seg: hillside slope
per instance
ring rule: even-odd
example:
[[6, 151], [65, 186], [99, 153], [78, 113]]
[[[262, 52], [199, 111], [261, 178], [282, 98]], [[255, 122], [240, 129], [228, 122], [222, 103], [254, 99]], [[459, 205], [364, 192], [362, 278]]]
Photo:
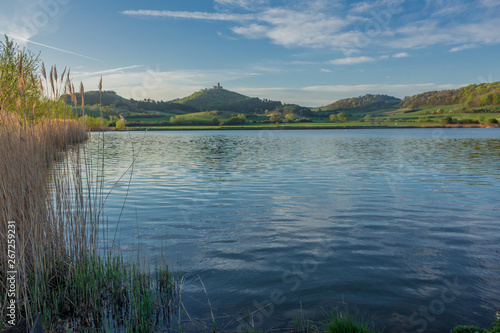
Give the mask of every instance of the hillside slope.
[[253, 98], [221, 88], [219, 89], [204, 89], [182, 99], [178, 99], [171, 102], [173, 102], [193, 107], [201, 111], [222, 110], [243, 113], [263, 112], [267, 109], [272, 110], [283, 103], [276, 101], [262, 100], [258, 98]]
[[340, 100], [326, 106], [319, 108], [323, 111], [340, 111], [340, 110], [352, 112], [360, 111], [364, 111], [376, 109], [381, 109], [394, 106], [401, 102], [401, 100], [395, 97], [384, 95], [375, 94], [377, 95], [368, 94], [363, 96], [352, 98], [348, 98]]
[[[84, 101], [86, 105], [93, 105], [102, 103], [102, 106], [109, 106], [113, 105], [118, 106], [132, 106], [132, 101], [123, 97], [119, 95], [114, 91], [103, 91], [100, 95], [99, 91], [86, 91]], [[72, 104], [70, 94], [66, 94], [61, 97], [67, 104]], [[81, 104], [81, 97], [80, 93], [76, 93], [77, 103], [79, 107]]]
[[427, 92], [410, 97], [405, 98], [403, 101], [403, 107], [411, 108], [415, 108], [423, 106], [430, 106], [453, 105], [461, 104], [468, 107], [475, 107], [493, 105], [500, 105], [500, 81], [497, 82], [468, 85], [459, 89]]
[[182, 99], [179, 99], [172, 101], [176, 103], [188, 105], [196, 108], [201, 111], [214, 110], [221, 109], [229, 105], [234, 104], [241, 103], [249, 99], [249, 97], [243, 95], [235, 92], [229, 91], [225, 89], [203, 89], [203, 90], [196, 92], [189, 96]]
[[[152, 111], [186, 113], [198, 112], [198, 109], [193, 107], [172, 102], [157, 101], [149, 99], [145, 99], [141, 101], [137, 101], [133, 99], [127, 99], [119, 95], [113, 91], [102, 91], [101, 95], [99, 91], [87, 91], [84, 100], [86, 106], [100, 104], [104, 107], [109, 106], [117, 108], [125, 108], [132, 112], [140, 112], [145, 110]], [[61, 97], [67, 104], [72, 104], [70, 96], [66, 94]], [[76, 92], [77, 105], [81, 106], [81, 95]]]

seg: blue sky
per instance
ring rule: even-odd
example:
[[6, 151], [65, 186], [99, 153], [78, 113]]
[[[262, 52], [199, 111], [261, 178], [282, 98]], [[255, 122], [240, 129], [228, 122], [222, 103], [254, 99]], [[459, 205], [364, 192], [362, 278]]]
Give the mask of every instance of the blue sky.
[[75, 82], [83, 81], [87, 90], [94, 90], [102, 74], [104, 89], [114, 90], [127, 98], [169, 100], [186, 96], [193, 92], [220, 82], [227, 89], [252, 96], [311, 106], [325, 105], [339, 99], [371, 93], [381, 93], [401, 97], [426, 91], [454, 88], [473, 83], [500, 81], [500, 0], [386, 0], [364, 1], [329, 0], [150, 0], [136, 1], [18, 0], [14, 1], [0, 0], [0, 33], [6, 33], [22, 45], [41, 55], [46, 65], [57, 64], [58, 68], [70, 67]]

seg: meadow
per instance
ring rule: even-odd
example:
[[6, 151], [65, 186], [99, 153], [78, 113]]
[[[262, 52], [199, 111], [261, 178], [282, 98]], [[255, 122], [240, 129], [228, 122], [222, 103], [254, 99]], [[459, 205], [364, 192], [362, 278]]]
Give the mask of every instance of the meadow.
[[[160, 113], [143, 118], [139, 116], [127, 117], [127, 128], [131, 130], [220, 130], [268, 129], [272, 128], [285, 129], [328, 129], [389, 127], [398, 128], [423, 127], [495, 127], [499, 124], [489, 122], [500, 119], [500, 107], [492, 106], [464, 111], [461, 105], [452, 106], [430, 107], [424, 107], [413, 110], [402, 108], [394, 108], [368, 111], [355, 114], [347, 114], [346, 121], [331, 121], [326, 112], [320, 112], [317, 116], [308, 118], [307, 121], [285, 121], [271, 122], [269, 116], [263, 115], [254, 115], [246, 116], [246, 122], [238, 124], [231, 124], [231, 119], [236, 113], [225, 111], [209, 111], [180, 115]], [[454, 119], [456, 123], [444, 123], [447, 118]], [[187, 121], [172, 121], [176, 117]]]

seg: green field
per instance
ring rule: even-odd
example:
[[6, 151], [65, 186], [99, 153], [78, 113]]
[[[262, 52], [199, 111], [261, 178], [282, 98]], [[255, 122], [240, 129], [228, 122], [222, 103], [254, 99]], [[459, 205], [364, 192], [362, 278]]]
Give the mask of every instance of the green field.
[[480, 121], [474, 126], [480, 126], [487, 123], [489, 119], [500, 119], [500, 107], [494, 106], [465, 110], [459, 105], [452, 106], [432, 107], [424, 107], [413, 110], [401, 108], [392, 108], [372, 111], [364, 113], [348, 115], [346, 122], [330, 122], [325, 112], [321, 112], [321, 117], [310, 117], [312, 122], [270, 123], [268, 116], [248, 116], [245, 124], [233, 125], [226, 125], [210, 124], [212, 119], [216, 118], [218, 122], [227, 122], [234, 113], [226, 111], [210, 111], [188, 114], [183, 116], [201, 124], [174, 126], [150, 126], [152, 121], [170, 120], [168, 116], [159, 114], [157, 118], [133, 118], [128, 121], [145, 121], [149, 123], [144, 126], [133, 127], [137, 130], [151, 129], [160, 130], [180, 130], [203, 129], [207, 130], [224, 129], [230, 130], [243, 129], [307, 129], [330, 128], [355, 128], [378, 127], [422, 127], [443, 126], [442, 118], [450, 117], [460, 120], [467, 119]]
[[[184, 114], [168, 113], [158, 111], [142, 110], [135, 112], [121, 112], [129, 124], [129, 129], [140, 130], [146, 128], [160, 130], [221, 129], [302, 129], [325, 128], [354, 128], [377, 127], [423, 127], [442, 126], [444, 118], [450, 117], [462, 122], [466, 119], [479, 122], [479, 124], [474, 124], [470, 126], [485, 126], [482, 124], [492, 125], [487, 122], [492, 119], [500, 119], [500, 106], [490, 106], [475, 108], [465, 108], [461, 105], [449, 105], [451, 106], [428, 107], [422, 107], [414, 109], [394, 107], [363, 112], [350, 113], [338, 109], [335, 113], [344, 112], [347, 116], [346, 122], [330, 122], [329, 116], [333, 112], [323, 111], [315, 112], [314, 116], [309, 118], [310, 122], [284, 122], [283, 118], [278, 124], [270, 121], [270, 115], [247, 115], [245, 124], [230, 123], [230, 119], [238, 113], [227, 111], [208, 111]], [[100, 113], [99, 108], [89, 107], [84, 111], [88, 116], [99, 117]], [[103, 116], [107, 119], [111, 116], [116, 116], [121, 109], [117, 109], [109, 113], [103, 112]], [[173, 118], [178, 119], [178, 122], [172, 122]]]

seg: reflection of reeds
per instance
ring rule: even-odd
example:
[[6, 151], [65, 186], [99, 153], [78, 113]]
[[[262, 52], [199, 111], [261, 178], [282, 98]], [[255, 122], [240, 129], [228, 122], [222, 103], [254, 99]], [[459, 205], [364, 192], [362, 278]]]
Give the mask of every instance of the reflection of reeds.
[[[37, 313], [41, 313], [45, 331], [61, 331], [66, 327], [84, 331], [105, 329], [150, 332], [168, 324], [173, 289], [168, 268], [165, 264], [151, 273], [138, 264], [125, 260], [119, 255], [99, 249], [99, 231], [103, 229], [102, 222], [103, 191], [102, 173], [104, 161], [86, 163], [90, 155], [81, 143], [89, 136], [80, 122], [70, 119], [77, 117], [58, 99], [61, 89], [74, 91], [67, 71], [66, 83], [62, 85], [64, 74], [59, 77], [55, 65], [51, 68], [48, 81], [43, 63], [42, 74], [50, 88], [44, 97], [42, 80], [30, 71], [29, 83], [25, 78], [25, 60], [20, 56], [17, 74], [8, 76], [0, 69], [0, 249], [0, 295], [7, 295], [7, 262], [7, 221], [14, 221], [16, 230], [16, 321], [25, 320], [30, 324]], [[1, 296], [0, 313], [6, 313], [8, 299]], [[0, 319], [0, 330], [6, 325], [7, 319], [3, 314]], [[14, 80], [18, 89], [6, 89], [11, 85]], [[54, 119], [54, 115], [62, 116], [66, 119]], [[69, 158], [60, 158], [64, 152]]]

